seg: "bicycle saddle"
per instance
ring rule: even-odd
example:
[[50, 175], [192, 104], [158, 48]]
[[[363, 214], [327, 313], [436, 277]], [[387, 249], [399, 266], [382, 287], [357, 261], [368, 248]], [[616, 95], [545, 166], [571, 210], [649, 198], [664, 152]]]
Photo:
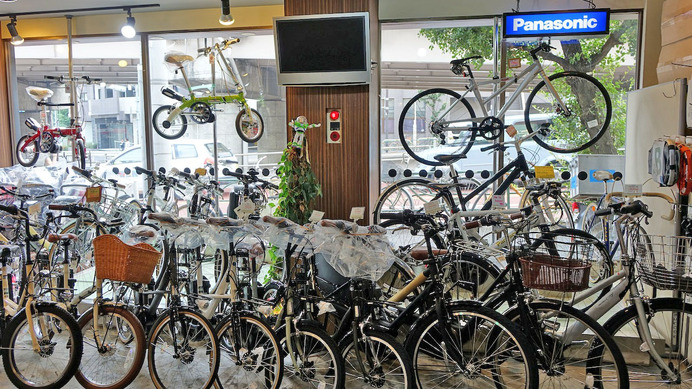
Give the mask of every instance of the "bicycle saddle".
[[146, 238], [152, 238], [156, 236], [157, 232], [153, 227], [145, 225], [136, 225], [132, 227], [128, 230], [130, 236], [134, 236]]
[[216, 226], [225, 227], [234, 227], [241, 226], [245, 223], [243, 221], [237, 220], [227, 217], [210, 217], [206, 219], [207, 224]]
[[175, 65], [179, 67], [182, 67], [185, 63], [194, 61], [193, 57], [188, 55], [176, 53], [168, 53], [170, 54], [166, 54], [164, 58], [165, 62]]
[[442, 154], [438, 155], [435, 155], [433, 158], [439, 162], [440, 162], [446, 165], [450, 165], [459, 160], [462, 159], [466, 158], [466, 156], [462, 154]]
[[482, 59], [483, 57], [479, 55], [475, 55], [477, 56], [472, 56], [464, 58], [453, 60], [449, 63], [452, 65], [464, 65], [469, 61], [475, 59]]
[[611, 172], [603, 170], [597, 170], [592, 173], [594, 179], [595, 179], [599, 181], [606, 181], [611, 180], [613, 179], [613, 175]]
[[50, 89], [32, 86], [30, 86], [26, 88], [27, 93], [31, 96], [31, 98], [38, 102], [42, 101], [52, 96], [54, 92]]
[[[414, 260], [419, 261], [424, 261], [429, 259], [429, 254], [427, 249], [423, 249], [419, 248], [418, 249], [414, 249], [409, 252], [409, 254]], [[434, 249], [433, 251], [433, 255], [443, 255], [447, 253], [447, 250], [441, 249]]]

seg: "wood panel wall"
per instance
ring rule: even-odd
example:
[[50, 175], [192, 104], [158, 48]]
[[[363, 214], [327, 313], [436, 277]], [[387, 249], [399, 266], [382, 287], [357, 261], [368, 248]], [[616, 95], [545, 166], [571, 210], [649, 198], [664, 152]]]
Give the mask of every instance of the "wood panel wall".
[[8, 51], [6, 48], [6, 41], [0, 41], [0, 167], [12, 166], [12, 156], [14, 148], [11, 135], [12, 131], [10, 121], [10, 107], [8, 77], [7, 61]]
[[[348, 219], [352, 208], [362, 206], [369, 210], [368, 187], [370, 173], [369, 142], [369, 99], [370, 87], [366, 85], [354, 86], [312, 87], [287, 87], [286, 103], [287, 121], [303, 114], [312, 123], [322, 122], [324, 127], [309, 129], [306, 135], [309, 143], [310, 161], [322, 187], [323, 196], [316, 201], [315, 209], [325, 211], [325, 218]], [[367, 11], [371, 2], [367, 0], [284, 0], [285, 16]], [[327, 109], [341, 108], [342, 122], [342, 144], [326, 144], [327, 133], [326, 122]], [[288, 127], [288, 139], [292, 138], [292, 130]]]

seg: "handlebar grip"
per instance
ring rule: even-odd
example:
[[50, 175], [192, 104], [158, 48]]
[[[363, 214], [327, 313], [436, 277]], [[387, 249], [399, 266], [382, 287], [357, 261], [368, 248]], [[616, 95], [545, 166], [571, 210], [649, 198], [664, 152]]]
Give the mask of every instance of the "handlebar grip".
[[187, 187], [179, 183], [176, 183], [177, 188], [183, 190], [187, 189], [185, 188]]
[[137, 166], [136, 168], [135, 166], [135, 170], [137, 174], [144, 174], [151, 177], [153, 176], [153, 172], [151, 171]]
[[638, 200], [628, 205], [621, 207], [620, 211], [624, 214], [631, 214], [633, 215], [638, 213], [642, 213], [648, 217], [654, 216], [652, 212], [648, 210], [648, 208], [645, 204]]
[[496, 145], [489, 145], [491, 146], [487, 146], [480, 149], [481, 153], [482, 152], [488, 151], [496, 147]]
[[71, 211], [73, 208], [73, 206], [71, 205], [55, 204], [49, 204], [49, 207], [48, 205], [49, 210], [60, 211]]
[[52, 76], [48, 75], [44, 75], [44, 79], [55, 80], [59, 81], [63, 78], [61, 77]]
[[12, 205], [7, 206], [5, 205], [1, 205], [0, 203], [0, 210], [13, 215], [17, 215], [19, 214], [19, 210], [16, 206]]
[[92, 173], [89, 171], [85, 169], [82, 169], [76, 166], [72, 166], [73, 171], [87, 178], [91, 178], [92, 177]]
[[525, 217], [524, 212], [517, 212], [519, 213], [514, 213], [509, 215], [510, 220], [512, 220], [521, 219]]
[[467, 222], [463, 224], [463, 228], [466, 229], [473, 229], [478, 228], [482, 225], [481, 224], [480, 220], [476, 220], [468, 222]]
[[392, 220], [402, 222], [404, 222], [406, 218], [403, 212], [382, 212], [384, 213], [380, 213], [380, 219], [381, 221], [388, 220]]
[[614, 210], [613, 208], [607, 207], [609, 208], [604, 208], [596, 210], [594, 214], [594, 215], [598, 217], [602, 216], [606, 216], [612, 214]]

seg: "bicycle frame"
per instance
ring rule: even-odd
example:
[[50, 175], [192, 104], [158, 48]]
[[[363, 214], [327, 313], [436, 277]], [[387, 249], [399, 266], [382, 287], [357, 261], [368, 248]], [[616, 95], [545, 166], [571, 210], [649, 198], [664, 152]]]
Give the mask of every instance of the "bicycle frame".
[[[487, 107], [494, 99], [502, 94], [512, 86], [522, 80], [500, 109], [496, 111], [494, 117], [502, 117], [509, 110], [511, 106], [521, 95], [524, 90], [537, 75], [540, 75], [563, 110], [567, 108], [550, 81], [540, 61], [534, 60], [527, 68], [518, 75], [511, 77], [500, 78], [496, 77], [490, 80], [477, 83], [471, 71], [469, 75], [469, 84], [466, 91], [445, 111], [438, 116], [443, 117], [453, 110], [459, 102], [472, 92], [474, 96], [480, 104], [483, 114], [483, 118], [477, 118], [449, 121], [441, 121], [436, 123], [445, 126], [449, 124], [467, 122], [472, 122], [481, 121], [489, 116]], [[487, 99], [482, 98], [479, 86], [491, 84], [506, 83], [489, 95]], [[448, 127], [443, 130], [448, 131], [458, 130], [458, 128], [451, 129]]]

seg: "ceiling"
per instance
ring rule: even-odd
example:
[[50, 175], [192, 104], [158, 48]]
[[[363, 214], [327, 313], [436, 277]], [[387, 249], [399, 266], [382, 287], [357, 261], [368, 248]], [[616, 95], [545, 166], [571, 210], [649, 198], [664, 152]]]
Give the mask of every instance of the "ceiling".
[[[111, 7], [136, 5], [143, 4], [160, 4], [160, 7], [148, 8], [144, 8], [136, 11], [137, 13], [144, 12], [174, 10], [214, 8], [222, 6], [220, 0], [104, 0], [65, 0], [57, 1], [35, 0], [18, 0], [11, 2], [4, 0], [0, 0], [0, 14], [7, 14], [29, 12], [59, 10], [67, 10], [100, 7]], [[231, 0], [231, 7], [271, 5], [283, 4], [283, 0]], [[119, 13], [119, 10], [111, 11], [99, 11], [99, 13]], [[26, 17], [35, 18], [45, 17], [40, 15], [32, 15]], [[73, 15], [81, 15], [77, 11]]]

